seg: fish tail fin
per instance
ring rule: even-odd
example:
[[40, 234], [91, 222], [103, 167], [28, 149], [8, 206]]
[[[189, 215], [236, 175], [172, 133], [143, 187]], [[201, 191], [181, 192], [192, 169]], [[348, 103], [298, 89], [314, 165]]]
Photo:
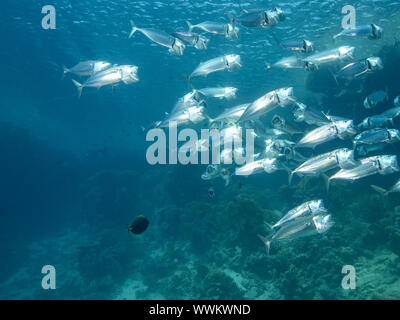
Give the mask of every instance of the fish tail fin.
[[330, 72], [337, 85], [338, 87], [339, 85], [339, 83], [336, 75], [331, 71]]
[[273, 230], [274, 229], [272, 225], [266, 222], [264, 222], [264, 225], [270, 229]]
[[322, 174], [322, 177], [324, 180], [327, 193], [329, 193], [330, 183], [330, 179], [326, 174]]
[[192, 23], [191, 25], [191, 22], [187, 20], [186, 22], [188, 26], [189, 30], [190, 33], [192, 31], [194, 27]]
[[288, 183], [290, 187], [292, 180], [292, 179], [295, 172], [288, 167], [283, 163], [280, 163], [283, 168], [288, 172]]
[[385, 197], [387, 197], [388, 193], [386, 189], [380, 187], [375, 185], [370, 185], [372, 189]]
[[227, 175], [223, 175], [222, 178], [225, 182], [225, 187], [226, 187], [230, 184], [231, 178], [231, 174], [225, 174]]
[[131, 38], [137, 30], [136, 24], [135, 24], [133, 20], [130, 20], [130, 22], [132, 29], [128, 38]]
[[294, 172], [289, 172], [288, 179], [288, 183], [290, 187], [291, 185], [294, 174]]
[[183, 75], [186, 79], [189, 87], [190, 89], [192, 87], [190, 77], [191, 76], [183, 73]]
[[259, 239], [265, 244], [267, 255], [271, 254], [270, 253], [270, 244], [272, 242], [259, 234], [258, 235]]
[[66, 74], [70, 72], [70, 70], [64, 65], [62, 65], [63, 71], [62, 79], [60, 80], [63, 80], [65, 78]]
[[236, 24], [236, 19], [234, 15], [228, 12], [227, 14], [229, 19], [230, 19], [230, 20], [233, 26], [234, 25]]
[[387, 207], [389, 192], [383, 188], [379, 187], [375, 185], [370, 185], [372, 189], [379, 193], [382, 197], [383, 195], [384, 204], [384, 208], [386, 208]]
[[264, 59], [264, 63], [267, 73], [271, 68], [271, 64], [265, 60]]
[[280, 41], [277, 37], [274, 32], [271, 32], [272, 36], [274, 40], [277, 44], [277, 45], [281, 46], [281, 42]]
[[78, 98], [80, 98], [82, 94], [83, 86], [82, 84], [81, 84], [77, 81], [73, 79], [72, 80], [73, 84], [77, 87], [78, 93]]
[[210, 125], [211, 124], [214, 122], [214, 118], [213, 120], [209, 115], [205, 114], [204, 114]]

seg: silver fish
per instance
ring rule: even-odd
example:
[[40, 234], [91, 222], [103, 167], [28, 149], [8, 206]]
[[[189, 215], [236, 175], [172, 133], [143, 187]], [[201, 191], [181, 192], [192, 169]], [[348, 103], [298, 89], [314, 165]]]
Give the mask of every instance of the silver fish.
[[241, 122], [256, 119], [269, 112], [273, 110], [278, 106], [285, 107], [294, 103], [295, 99], [293, 95], [293, 87], [283, 88], [271, 91], [253, 102], [246, 110], [238, 121]]
[[231, 72], [239, 69], [242, 67], [241, 62], [240, 55], [233, 54], [229, 54], [212, 59], [202, 63], [187, 77], [189, 80], [194, 77], [199, 76], [206, 76], [211, 73], [219, 71], [227, 70]]
[[180, 39], [176, 38], [161, 30], [150, 28], [137, 28], [133, 20], [130, 21], [132, 28], [129, 38], [133, 36], [136, 31], [139, 31], [152, 41], [168, 48], [170, 53], [175, 55], [182, 56], [184, 52], [185, 48], [184, 43]]
[[296, 147], [309, 148], [314, 148], [320, 144], [330, 141], [336, 138], [342, 139], [343, 140], [357, 134], [357, 130], [354, 125], [352, 120], [344, 120], [340, 121], [335, 121], [315, 129], [310, 132], [303, 137], [298, 143]]
[[314, 54], [303, 59], [306, 63], [310, 63], [314, 65], [318, 65], [328, 63], [341, 61], [349, 59], [353, 59], [353, 58], [355, 47], [349, 46], [342, 46], [337, 48], [324, 51]]
[[382, 115], [376, 115], [374, 116], [368, 117], [363, 120], [358, 126], [359, 128], [364, 129], [370, 129], [382, 127], [386, 126], [389, 121], [390, 120], [386, 117]]
[[318, 176], [326, 172], [338, 167], [342, 169], [350, 169], [355, 167], [360, 163], [354, 159], [354, 151], [346, 148], [338, 149], [333, 151], [322, 154], [312, 158], [306, 161], [293, 171], [291, 173], [289, 177], [289, 184], [291, 183], [292, 177], [296, 174], [303, 176]]
[[220, 159], [222, 164], [226, 164], [229, 165], [233, 163], [234, 159], [237, 159], [237, 157], [244, 157], [245, 155], [245, 149], [241, 147], [235, 147], [231, 149], [223, 149], [220, 154]]
[[302, 103], [296, 102], [292, 110], [293, 114], [294, 117], [296, 122], [304, 122], [310, 125], [314, 125], [321, 126], [330, 122], [330, 121], [323, 112], [312, 109], [308, 107], [304, 104]]
[[188, 108], [189, 107], [195, 106], [201, 104], [205, 107], [205, 102], [201, 100], [196, 90], [193, 90], [182, 97], [178, 99], [178, 100], [175, 104], [173, 110], [172, 108], [171, 114]]
[[208, 48], [209, 39], [199, 34], [191, 32], [175, 32], [171, 34], [173, 37], [177, 38], [186, 43], [194, 47], [199, 50], [207, 50]]
[[231, 173], [225, 168], [224, 168], [220, 165], [212, 164], [214, 165], [208, 165], [206, 169], [205, 173], [202, 174], [201, 177], [203, 180], [212, 180], [218, 178], [222, 178], [225, 182], [225, 186], [229, 185], [230, 181]]
[[274, 158], [273, 159], [267, 158], [263, 159], [262, 159], [250, 162], [240, 167], [236, 168], [235, 173], [235, 175], [242, 176], [247, 176], [263, 172], [270, 173], [272, 173], [280, 169], [278, 159]]
[[250, 12], [246, 12], [238, 17], [234, 17], [232, 14], [228, 13], [228, 15], [233, 25], [239, 24], [247, 28], [260, 27], [265, 27], [263, 28], [271, 27], [276, 25], [280, 22], [285, 20], [285, 14], [281, 9], [277, 8], [273, 8], [273, 9], [252, 11]]
[[180, 150], [176, 149], [177, 152], [181, 152], [186, 153], [191, 151], [192, 150], [195, 152], [206, 152], [209, 150], [210, 146], [209, 139], [197, 139], [199, 140], [191, 141], [190, 141], [181, 146], [179, 149]]
[[169, 126], [172, 123], [176, 123], [176, 125], [180, 125], [190, 123], [196, 124], [206, 119], [205, 110], [204, 106], [200, 105], [194, 106], [192, 106], [182, 110], [180, 110], [167, 116], [167, 118], [162, 121], [159, 125], [160, 128], [164, 128]]
[[292, 51], [298, 51], [304, 53], [310, 53], [314, 51], [314, 47], [312, 42], [308, 40], [303, 39], [297, 40], [279, 40], [273, 33], [273, 36], [278, 45], [285, 49]]
[[341, 78], [349, 80], [355, 79], [360, 77], [368, 73], [371, 73], [383, 69], [383, 64], [381, 58], [377, 57], [372, 57], [355, 62], [349, 64], [342, 68], [335, 76], [335, 78]]
[[228, 87], [220, 88], [216, 87], [218, 88], [206, 88], [198, 89], [197, 91], [201, 94], [207, 97], [218, 98], [223, 99], [223, 98], [227, 99], [231, 99], [236, 98], [236, 93], [238, 89], [233, 87]]
[[375, 128], [384, 127], [391, 123], [393, 124], [393, 120], [400, 115], [400, 107], [396, 107], [387, 110], [381, 114], [368, 117], [363, 120], [358, 126], [360, 128], [367, 129], [371, 129]]
[[375, 128], [377, 129], [372, 129], [361, 133], [354, 138], [354, 146], [357, 151], [359, 155], [365, 155], [372, 151], [383, 149], [387, 144], [392, 144], [400, 141], [400, 131], [396, 129], [387, 129]]
[[266, 239], [264, 236], [258, 235], [265, 245], [267, 253], [269, 256], [271, 242], [274, 241], [290, 240], [294, 240], [302, 237], [325, 233], [331, 228], [334, 224], [332, 217], [329, 213], [328, 215], [319, 215], [315, 216], [310, 219], [295, 221], [284, 226], [275, 231], [270, 239]]
[[270, 227], [275, 230], [291, 223], [300, 221], [309, 220], [315, 216], [329, 213], [324, 206], [324, 202], [320, 199], [321, 200], [314, 200], [308, 201], [292, 209], [285, 214], [278, 222]]
[[336, 174], [329, 178], [327, 187], [329, 188], [330, 181], [335, 180], [340, 180], [353, 181], [376, 174], [386, 175], [394, 173], [400, 171], [397, 160], [397, 156], [393, 155], [381, 155], [367, 158], [360, 160], [362, 164], [352, 169], [343, 169], [336, 173]]
[[259, 138], [266, 139], [274, 138], [282, 136], [288, 136], [288, 134], [287, 133], [277, 129], [272, 128], [268, 128], [259, 120], [251, 120], [244, 122], [244, 127], [249, 129], [253, 129], [254, 131], [254, 136]]
[[332, 122], [333, 121], [342, 121], [349, 120], [348, 118], [340, 117], [342, 116], [337, 116], [326, 114], [324, 112], [324, 114], [328, 120]]
[[385, 111], [382, 114], [380, 114], [388, 119], [392, 119], [399, 116], [400, 114], [400, 107], [396, 107], [394, 108], [389, 109]]
[[239, 29], [234, 26], [231, 25], [231, 24], [219, 22], [205, 21], [201, 23], [195, 25], [191, 24], [188, 20], [186, 22], [189, 28], [189, 32], [191, 32], [194, 28], [198, 28], [206, 32], [214, 34], [219, 34], [223, 35], [228, 39], [237, 39], [238, 35]]
[[80, 62], [78, 64], [70, 68], [63, 66], [65, 76], [68, 73], [72, 73], [79, 76], [90, 76], [98, 72], [104, 71], [112, 66], [112, 64], [108, 62], [104, 61], [99, 61], [90, 60], [86, 61]]
[[395, 97], [393, 102], [395, 107], [400, 108], [400, 96], [397, 96]]
[[116, 66], [94, 74], [82, 84], [75, 80], [71, 80], [77, 88], [78, 92], [78, 97], [80, 97], [82, 93], [83, 87], [94, 87], [99, 88], [103, 86], [110, 85], [114, 86], [121, 82], [128, 84], [134, 83], [139, 81], [138, 74], [138, 67], [131, 65], [125, 65], [121, 66]]
[[273, 67], [285, 69], [303, 69], [306, 67], [306, 63], [301, 59], [295, 56], [289, 56], [291, 57], [286, 57], [281, 59], [268, 68], [267, 66], [267, 70], [268, 69], [271, 67]]
[[375, 185], [371, 185], [372, 188], [379, 193], [385, 196], [387, 196], [391, 193], [395, 193], [400, 192], [400, 180], [398, 180], [392, 187], [387, 190], [383, 188], [379, 187]]
[[292, 161], [301, 162], [306, 160], [301, 154], [294, 150], [295, 144], [294, 142], [287, 140], [272, 138], [265, 140], [265, 149], [264, 153], [267, 158], [275, 158], [279, 159], [283, 158], [285, 161], [289, 161], [294, 160]]
[[278, 115], [274, 115], [271, 121], [272, 126], [276, 129], [279, 129], [291, 135], [300, 134], [302, 134], [302, 131], [292, 123], [291, 123], [282, 117]]
[[353, 28], [344, 29], [343, 31], [332, 37], [335, 39], [342, 36], [356, 37], [357, 36], [367, 36], [369, 40], [370, 39], [378, 39], [382, 38], [383, 34], [383, 29], [380, 27], [374, 24], [363, 24], [365, 25], [360, 25]]
[[368, 96], [365, 99], [363, 104], [366, 109], [370, 109], [375, 107], [379, 104], [385, 101], [385, 100], [388, 101], [388, 92], [386, 91], [380, 90], [372, 93]]
[[234, 122], [238, 121], [244, 112], [250, 104], [251, 103], [246, 103], [248, 104], [244, 104], [236, 106], [232, 108], [227, 109], [222, 113], [213, 119], [211, 120], [214, 122], [219, 121], [230, 122]]
[[266, 157], [271, 158], [278, 158], [284, 155], [283, 153], [285, 148], [291, 148], [296, 144], [293, 142], [288, 140], [271, 138], [265, 140], [265, 153]]

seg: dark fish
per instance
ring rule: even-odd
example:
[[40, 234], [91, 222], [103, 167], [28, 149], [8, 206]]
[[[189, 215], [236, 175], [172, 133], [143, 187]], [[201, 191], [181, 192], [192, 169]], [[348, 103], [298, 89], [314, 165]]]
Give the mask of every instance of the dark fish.
[[336, 78], [341, 78], [351, 80], [359, 77], [367, 73], [368, 73], [383, 69], [383, 64], [381, 58], [377, 57], [372, 57], [355, 62], [349, 64], [344, 67], [336, 74]]
[[213, 186], [210, 186], [208, 190], [208, 194], [210, 198], [214, 198], [215, 194], [215, 190], [214, 190]]
[[293, 51], [298, 51], [304, 53], [309, 53], [313, 52], [314, 49], [313, 44], [311, 41], [303, 39], [297, 39], [283, 40], [279, 40], [273, 33], [273, 36], [278, 45], [285, 49]]
[[348, 36], [352, 37], [361, 36], [367, 36], [369, 40], [370, 39], [378, 39], [382, 38], [383, 34], [383, 29], [380, 27], [374, 24], [363, 24], [365, 25], [360, 25], [353, 28], [346, 29], [341, 32], [333, 37], [335, 40], [337, 37], [344, 36]]
[[132, 232], [134, 234], [142, 234], [147, 229], [149, 224], [149, 220], [145, 217], [141, 215], [141, 216], [136, 217], [129, 227], [128, 226], [128, 231]]
[[164, 31], [152, 28], [145, 28], [147, 29], [137, 27], [133, 20], [130, 21], [132, 29], [129, 38], [130, 38], [134, 35], [136, 31], [139, 31], [152, 41], [158, 44], [169, 48], [169, 52], [176, 55], [181, 56], [183, 55], [185, 47], [184, 43], [179, 39], [172, 36], [165, 32]]
[[209, 47], [208, 46], [209, 39], [199, 34], [191, 32], [175, 32], [171, 34], [172, 36], [181, 40], [184, 42], [193, 46], [197, 49], [200, 50], [205, 50]]
[[293, 124], [288, 121], [282, 117], [278, 115], [274, 115], [271, 121], [272, 126], [276, 129], [279, 129], [291, 135], [297, 134], [301, 134], [303, 132]]
[[386, 101], [389, 99], [387, 89], [386, 90], [386, 91], [381, 90], [373, 92], [368, 96], [365, 98], [364, 102], [364, 106], [366, 109], [370, 109], [375, 107], [379, 104], [383, 103], [386, 99]]
[[233, 14], [228, 14], [233, 26], [234, 25], [239, 24], [247, 28], [260, 27], [272, 27], [280, 22], [285, 20], [285, 15], [283, 11], [277, 7], [273, 9], [265, 10], [259, 10], [246, 12], [241, 15], [237, 18], [232, 15]]

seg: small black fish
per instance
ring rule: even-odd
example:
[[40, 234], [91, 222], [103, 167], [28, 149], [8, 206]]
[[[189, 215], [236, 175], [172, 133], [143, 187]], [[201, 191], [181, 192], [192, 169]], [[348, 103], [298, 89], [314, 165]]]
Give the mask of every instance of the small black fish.
[[208, 193], [211, 199], [212, 198], [215, 196], [215, 191], [213, 187], [211, 185], [208, 190]]
[[142, 234], [147, 229], [149, 224], [149, 220], [146, 217], [142, 216], [137, 216], [128, 228], [128, 231], [132, 232], [134, 234]]

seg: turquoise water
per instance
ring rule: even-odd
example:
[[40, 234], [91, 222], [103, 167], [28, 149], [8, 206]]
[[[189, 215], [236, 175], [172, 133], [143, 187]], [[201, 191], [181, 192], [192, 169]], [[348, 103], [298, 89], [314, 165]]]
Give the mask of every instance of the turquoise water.
[[[238, 88], [236, 99], [207, 99], [206, 113], [213, 119], [226, 108], [253, 101], [274, 89], [292, 86], [297, 100], [326, 114], [352, 119], [357, 125], [365, 118], [392, 108], [394, 98], [400, 94], [399, 5], [396, 1], [358, 1], [354, 3], [359, 24], [377, 24], [384, 29], [383, 39], [370, 40], [365, 37], [331, 39], [341, 31], [342, 9], [347, 1], [256, 1], [257, 8], [280, 7], [287, 18], [272, 28], [240, 28], [238, 40], [197, 30], [210, 40], [207, 50], [199, 50], [187, 45], [183, 56], [173, 55], [164, 47], [152, 42], [139, 32], [129, 39], [132, 19], [139, 28], [156, 28], [166, 32], [187, 31], [186, 19], [196, 24], [206, 20], [230, 23], [227, 11], [239, 16], [241, 11], [254, 8], [253, 3], [242, 1], [52, 1], [56, 14], [56, 30], [42, 29], [42, 1], [5, 2], [1, 24], [2, 60], [0, 123], [0, 144], [2, 152], [0, 165], [0, 299], [398, 299], [400, 295], [400, 198], [396, 192], [385, 198], [371, 188], [371, 184], [388, 189], [398, 180], [400, 174], [374, 175], [357, 181], [332, 183], [328, 194], [323, 177], [307, 178], [295, 177], [289, 186], [286, 169], [243, 177], [233, 175], [234, 167], [226, 167], [232, 175], [228, 187], [220, 178], [210, 181], [201, 180], [207, 165], [151, 165], [146, 162], [147, 131], [170, 112], [177, 100], [191, 90], [182, 74], [190, 74], [201, 62], [227, 54], [240, 54], [242, 67], [234, 72], [223, 71], [192, 79], [194, 88], [226, 86]], [[313, 199], [322, 199], [336, 223], [328, 232], [287, 242], [272, 242], [269, 256], [256, 234], [271, 237], [271, 231], [265, 224], [274, 224], [292, 208]], [[326, 65], [314, 72], [298, 69], [265, 68], [265, 62], [272, 64], [284, 57], [297, 56], [276, 44], [273, 34], [280, 39], [310, 39], [318, 52], [347, 44], [356, 48], [354, 60]], [[113, 64], [138, 66], [139, 82], [115, 87], [84, 88], [80, 99], [71, 78], [83, 82], [85, 77], [68, 74], [63, 78], [63, 65], [70, 67], [85, 60], [104, 60]], [[385, 68], [349, 83], [335, 82], [333, 75], [345, 64], [372, 56], [381, 56]], [[339, 148], [352, 148], [351, 139], [338, 139], [301, 152], [307, 158]], [[363, 102], [366, 96], [377, 90], [388, 90], [388, 100], [372, 109], [364, 109]], [[145, 215], [150, 221], [149, 229], [139, 236], [127, 232], [127, 227], [137, 215]], [[53, 265], [56, 271], [56, 290], [44, 290], [41, 285], [44, 265]], [[355, 266], [356, 290], [344, 290], [342, 268], [347, 265]], [[278, 114], [293, 122], [290, 109], [279, 108], [259, 118], [268, 127], [273, 115]], [[398, 155], [399, 145], [394, 143], [368, 155]], [[288, 137], [294, 143], [317, 126], [301, 123], [302, 134]], [[200, 130], [209, 126], [205, 121], [180, 127]], [[397, 129], [400, 122], [396, 119], [388, 127]], [[210, 196], [211, 185], [216, 195]]]

